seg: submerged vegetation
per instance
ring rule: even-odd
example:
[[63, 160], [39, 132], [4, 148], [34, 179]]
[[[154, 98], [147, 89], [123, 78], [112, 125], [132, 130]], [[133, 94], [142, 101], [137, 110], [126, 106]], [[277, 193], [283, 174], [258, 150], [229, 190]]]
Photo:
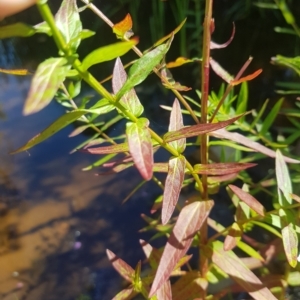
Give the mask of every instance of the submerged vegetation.
[[[75, 136], [91, 129], [94, 134], [73, 150], [97, 156], [96, 161], [84, 170], [96, 169], [102, 175], [122, 172], [130, 168], [137, 168], [142, 179], [130, 195], [142, 187], [146, 189], [148, 181], [154, 181], [161, 189], [161, 195], [154, 200], [150, 214], [142, 216], [148, 225], [142, 230], [154, 232], [153, 238], [163, 240], [165, 245], [158, 249], [151, 245], [152, 241], [139, 241], [147, 259], [146, 266], [140, 261], [131, 267], [110, 249], [107, 255], [113, 266], [128, 283], [127, 287], [116, 294], [115, 299], [130, 299], [139, 293], [146, 299], [220, 299], [233, 294], [248, 293], [252, 299], [285, 299], [288, 288], [300, 285], [298, 251], [300, 192], [295, 185], [299, 182], [299, 155], [296, 144], [300, 134], [299, 109], [297, 102], [290, 108], [284, 108], [285, 96], [300, 93], [299, 85], [291, 82], [278, 82], [283, 97], [270, 105], [268, 100], [258, 109], [249, 110], [248, 82], [261, 75], [262, 68], [248, 73], [247, 69], [254, 58], [250, 57], [233, 76], [214, 59], [214, 52], [230, 46], [237, 30], [233, 24], [231, 35], [221, 44], [212, 41], [216, 23], [213, 18], [213, 0], [184, 1], [168, 0], [177, 26], [165, 36], [164, 7], [163, 1], [151, 0], [153, 14], [149, 20], [153, 45], [147, 49], [138, 49], [139, 38], [134, 35], [140, 3], [136, 1], [119, 1], [130, 5], [132, 12], [114, 24], [102, 10], [87, 0], [82, 0], [80, 8], [76, 0], [64, 0], [54, 16], [45, 0], [38, 0], [37, 5], [44, 22], [36, 25], [18, 23], [1, 27], [0, 38], [46, 34], [54, 38], [59, 54], [41, 62], [34, 73], [23, 111], [26, 116], [45, 108], [55, 98], [68, 111], [12, 154], [25, 151], [42, 142], [75, 120], [79, 124], [70, 136]], [[170, 113], [168, 130], [163, 134], [155, 131], [147, 112], [147, 106], [136, 90], [139, 85], [146, 88], [154, 83], [147, 78], [154, 73], [167, 98], [172, 93], [172, 106], [162, 98], [157, 105]], [[108, 25], [118, 41], [90, 51], [85, 57], [80, 57], [77, 51], [83, 40], [93, 36], [95, 32], [83, 28], [80, 16], [87, 8]], [[300, 38], [300, 30], [288, 6], [293, 1], [277, 0], [261, 1], [254, 4], [264, 11], [274, 10], [284, 17], [288, 27], [275, 29], [282, 34], [292, 34]], [[196, 78], [191, 78], [191, 86], [183, 85], [172, 76], [171, 70], [193, 64], [201, 69], [201, 76], [195, 87]], [[273, 64], [289, 68], [300, 74], [300, 57], [287, 57], [279, 54], [271, 59]], [[218, 199], [231, 199], [231, 209], [226, 223], [214, 217], [213, 210], [218, 204]], [[103, 80], [95, 77], [92, 70], [95, 65], [110, 61], [114, 63], [110, 76]], [[167, 55], [178, 35], [181, 43], [175, 60], [169, 61]], [[210, 89], [210, 79], [212, 71], [223, 81], [217, 92]], [[98, 100], [80, 93], [84, 81], [97, 94]], [[273, 128], [279, 114], [284, 115], [289, 123], [278, 130]], [[124, 131], [115, 135], [108, 135], [107, 130], [120, 122]], [[26, 69], [12, 70], [1, 69], [2, 72], [18, 75], [29, 75]], [[154, 154], [161, 151], [168, 152], [168, 161], [159, 161]], [[264, 172], [263, 160], [269, 158], [271, 172]], [[254, 179], [250, 170], [260, 170], [261, 180]], [[137, 56], [132, 62], [127, 59], [129, 51], [134, 51]], [[236, 15], [242, 8], [236, 4], [229, 12]], [[186, 195], [185, 190], [193, 190], [192, 196]], [[178, 201], [180, 196], [185, 199], [184, 203]], [[280, 266], [274, 273], [274, 265]], [[252, 1], [246, 1], [249, 8]], [[191, 152], [196, 153], [191, 160]]]

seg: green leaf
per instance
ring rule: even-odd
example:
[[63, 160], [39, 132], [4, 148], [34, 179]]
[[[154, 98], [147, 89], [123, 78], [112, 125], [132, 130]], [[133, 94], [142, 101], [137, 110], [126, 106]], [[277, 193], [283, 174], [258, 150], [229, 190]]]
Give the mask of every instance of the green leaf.
[[297, 264], [298, 250], [298, 237], [296, 232], [294, 228], [293, 229], [293, 224], [290, 223], [282, 229], [282, 236], [283, 244], [286, 256], [289, 263], [291, 267], [295, 268]]
[[[248, 84], [246, 81], [241, 84], [241, 85], [239, 94], [237, 100], [237, 106], [236, 104], [237, 109], [236, 110], [236, 114], [240, 114], [245, 113], [247, 109], [248, 99]], [[245, 117], [243, 117], [245, 116], [241, 117], [240, 122], [243, 122]]]
[[56, 25], [64, 37], [66, 42], [72, 50], [76, 50], [80, 43], [81, 34], [82, 28], [82, 23], [81, 23], [77, 5], [75, 0], [63, 0], [63, 1], [55, 17]]
[[92, 111], [86, 110], [77, 110], [67, 113], [59, 118], [43, 131], [34, 137], [30, 140], [24, 145], [11, 153], [12, 154], [13, 154], [24, 151], [31, 148], [36, 145], [45, 140], [60, 130], [76, 120], [85, 114], [90, 112]]
[[272, 57], [271, 60], [274, 64], [282, 65], [290, 68], [294, 70], [299, 76], [300, 74], [300, 56], [295, 57], [291, 58], [286, 57], [279, 55], [275, 56], [277, 57]]
[[82, 66], [82, 67], [85, 71], [93, 65], [103, 62], [112, 60], [127, 53], [133, 46], [137, 44], [138, 40], [134, 39], [128, 41], [115, 43], [107, 46], [101, 47], [95, 50], [90, 53], [83, 59]]
[[14, 24], [0, 27], [0, 39], [3, 39], [13, 37], [28, 37], [34, 35], [37, 31], [34, 27], [23, 23], [22, 23], [19, 22]]
[[[289, 173], [288, 168], [280, 151], [278, 149], [276, 152], [276, 174], [277, 182], [279, 190], [278, 192], [279, 200], [280, 205], [283, 206], [287, 203], [285, 202], [287, 201], [290, 204], [292, 204], [292, 200], [291, 196], [292, 192], [292, 185]], [[280, 196], [280, 190], [283, 193], [286, 200], [282, 199], [281, 194]]]
[[148, 119], [144, 118], [140, 118], [136, 123], [128, 122], [126, 125], [126, 131], [130, 152], [130, 153], [137, 168], [142, 176], [145, 180], [149, 180], [152, 178], [153, 170], [153, 149], [152, 145], [151, 136], [148, 128], [149, 124]]
[[171, 39], [166, 43], [161, 45], [152, 50], [136, 61], [130, 68], [127, 80], [123, 86], [116, 95], [117, 99], [120, 99], [123, 95], [129, 91], [135, 86], [139, 84], [147, 78], [150, 73], [162, 60], [169, 49], [172, 39]]
[[259, 132], [262, 136], [266, 135], [266, 134], [271, 126], [278, 115], [280, 109], [282, 105], [284, 98], [281, 98], [273, 107], [266, 118], [264, 120], [261, 128]]
[[26, 115], [28, 115], [39, 111], [49, 104], [55, 95], [58, 89], [64, 80], [71, 66], [65, 64], [68, 62], [65, 58], [51, 58], [46, 60], [39, 65], [37, 70], [33, 77], [30, 88], [28, 96], [26, 100], [23, 112]]

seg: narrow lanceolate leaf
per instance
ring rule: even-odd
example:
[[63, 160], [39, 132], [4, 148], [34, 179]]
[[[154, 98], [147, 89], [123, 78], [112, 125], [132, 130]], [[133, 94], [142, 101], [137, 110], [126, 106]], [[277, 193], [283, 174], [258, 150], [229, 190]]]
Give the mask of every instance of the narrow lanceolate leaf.
[[[256, 151], [266, 155], [270, 157], [275, 158], [276, 156], [276, 152], [252, 140], [241, 134], [234, 132], [230, 132], [225, 129], [220, 129], [210, 133], [210, 135], [219, 138], [223, 138], [243, 145]], [[294, 159], [284, 156], [283, 157], [285, 162], [291, 163], [295, 163], [299, 164], [300, 162], [299, 160]]]
[[25, 104], [23, 112], [26, 115], [28, 115], [39, 111], [49, 104], [55, 95], [58, 89], [64, 80], [70, 67], [71, 66], [66, 65], [67, 61], [65, 58], [51, 58], [46, 60], [39, 65], [37, 70], [32, 80], [30, 89]]
[[[280, 151], [278, 149], [276, 152], [276, 173], [277, 183], [278, 187], [282, 193], [283, 193], [286, 200], [289, 204], [292, 204], [292, 199], [291, 195], [292, 191], [292, 184], [290, 178], [289, 172], [286, 164]], [[279, 197], [280, 205], [282, 205], [286, 204], [282, 201], [282, 197]]]
[[178, 57], [176, 60], [168, 63], [166, 65], [167, 68], [173, 68], [182, 66], [183, 64], [190, 63], [195, 61], [194, 59], [190, 59], [183, 57]]
[[82, 30], [82, 25], [79, 14], [77, 5], [76, 0], [64, 0], [61, 5], [59, 10], [55, 16], [55, 21], [56, 25], [62, 34], [66, 42], [72, 49], [76, 50], [80, 43], [80, 34]]
[[290, 223], [282, 229], [282, 237], [284, 249], [287, 259], [291, 267], [295, 268], [297, 264], [298, 250], [298, 237], [296, 232], [294, 228], [293, 229], [293, 224]]
[[129, 287], [129, 288], [124, 289], [111, 299], [114, 300], [125, 300], [132, 299], [135, 295], [139, 294], [138, 293], [134, 291], [133, 287]]
[[204, 252], [206, 256], [212, 259], [213, 263], [217, 265], [221, 270], [230, 276], [246, 291], [251, 295], [253, 299], [262, 300], [277, 300], [274, 296], [270, 291], [260, 280], [239, 258], [233, 251], [225, 251], [223, 248], [223, 243], [219, 241], [215, 241], [209, 250]]
[[211, 57], [210, 61], [210, 65], [215, 73], [225, 81], [229, 84], [233, 79], [234, 79], [232, 75], [231, 75], [224, 69], [214, 60]]
[[34, 27], [23, 23], [22, 23], [19, 22], [14, 24], [0, 27], [0, 39], [2, 39], [14, 37], [28, 37], [34, 35], [37, 31]]
[[151, 136], [148, 128], [149, 124], [148, 120], [144, 118], [141, 118], [135, 123], [128, 122], [126, 125], [126, 132], [129, 146], [130, 154], [132, 155], [135, 165], [144, 179], [149, 181], [152, 177], [153, 171], [152, 172], [153, 164], [153, 149], [152, 145]]
[[0, 67], [0, 73], [10, 74], [14, 75], [23, 76], [33, 74], [30, 72], [26, 69], [10, 69], [12, 70], [6, 69], [1, 69]]
[[112, 60], [127, 53], [132, 47], [138, 43], [138, 39], [132, 39], [129, 41], [127, 41], [115, 43], [107, 46], [101, 47], [95, 50], [90, 53], [83, 59], [82, 66], [84, 70], [86, 70], [93, 65], [103, 62]]
[[245, 203], [252, 209], [257, 213], [262, 216], [266, 215], [265, 214], [265, 210], [262, 204], [256, 199], [253, 196], [234, 185], [229, 185], [229, 187], [239, 198], [241, 200]]
[[167, 280], [157, 291], [156, 295], [157, 299], [170, 300], [172, 300], [172, 293], [170, 280]]
[[134, 269], [130, 266], [124, 261], [118, 257], [111, 251], [107, 249], [106, 252], [109, 259], [116, 271], [127, 281], [131, 283], [133, 283], [133, 281], [135, 273]]
[[98, 155], [103, 154], [118, 153], [125, 152], [129, 151], [129, 147], [127, 143], [121, 143], [123, 144], [119, 144], [113, 145], [100, 147], [94, 148], [90, 148], [79, 150], [82, 152], [90, 153], [91, 154], [96, 154]]
[[231, 124], [240, 118], [240, 116], [233, 118], [226, 121], [222, 121], [217, 123], [199, 124], [187, 127], [185, 127], [179, 130], [171, 132], [166, 133], [163, 137], [163, 138], [165, 142], [169, 142], [177, 140], [182, 138], [186, 138], [208, 133], [225, 127]]
[[233, 80], [229, 83], [233, 86], [240, 84], [240, 83], [252, 80], [262, 73], [262, 69], [260, 69], [251, 74], [244, 77], [240, 78], [236, 80]]
[[[184, 125], [183, 124], [183, 118], [179, 102], [175, 97], [175, 100], [173, 104], [171, 113], [170, 117], [169, 128], [168, 127], [169, 132], [176, 131], [182, 129]], [[186, 140], [185, 138], [170, 142], [170, 145], [174, 148], [180, 153], [181, 153], [185, 150], [186, 144]]]
[[235, 25], [233, 22], [233, 29], [231, 35], [229, 39], [226, 43], [222, 44], [218, 44], [211, 41], [210, 43], [210, 47], [211, 51], [213, 49], [219, 49], [227, 47], [231, 42], [233, 40], [235, 33]]
[[45, 140], [66, 126], [78, 119], [83, 115], [90, 112], [88, 111], [90, 110], [78, 110], [67, 113], [59, 118], [43, 131], [34, 137], [30, 140], [24, 145], [11, 153], [12, 154], [13, 154], [24, 151], [31, 148], [36, 145]]
[[170, 159], [169, 162], [168, 174], [166, 179], [164, 192], [163, 196], [162, 215], [162, 224], [164, 225], [168, 222], [172, 215], [178, 200], [184, 178], [185, 165], [186, 163], [185, 157], [181, 156], [174, 158]]
[[236, 247], [237, 244], [240, 240], [243, 232], [241, 227], [240, 226], [240, 225], [235, 222], [236, 223], [233, 223], [225, 239], [224, 244], [224, 250], [226, 251], [231, 250]]
[[153, 296], [156, 292], [163, 284], [164, 282], [168, 280], [170, 275], [175, 267], [177, 263], [185, 254], [189, 248], [192, 242], [193, 238], [197, 232], [201, 227], [204, 221], [208, 216], [213, 204], [212, 199], [207, 201], [197, 201], [187, 205], [182, 209], [179, 215], [176, 223], [166, 245], [157, 270], [151, 289], [149, 296]]
[[171, 39], [166, 43], [161, 45], [152, 50], [136, 61], [131, 67], [129, 71], [128, 78], [123, 86], [116, 95], [117, 99], [120, 99], [123, 95], [129, 91], [135, 86], [139, 84], [145, 80], [150, 73], [162, 60], [169, 49], [172, 39]]
[[156, 270], [158, 266], [162, 253], [161, 251], [155, 248], [154, 248], [149, 244], [143, 240], [140, 240], [140, 243], [151, 267], [152, 269]]
[[[143, 113], [143, 107], [140, 102], [134, 89], [132, 88], [131, 90], [124, 94], [120, 100], [120, 103], [129, 111], [135, 116], [138, 117]], [[126, 81], [127, 79], [127, 75], [120, 59], [121, 58], [117, 58], [113, 71], [112, 86], [114, 94], [117, 94], [118, 92], [122, 87]]]
[[193, 173], [202, 174], [213, 175], [218, 176], [232, 174], [237, 173], [248, 168], [256, 166], [256, 164], [252, 163], [214, 163], [210, 164], [198, 164], [194, 165], [194, 168]]

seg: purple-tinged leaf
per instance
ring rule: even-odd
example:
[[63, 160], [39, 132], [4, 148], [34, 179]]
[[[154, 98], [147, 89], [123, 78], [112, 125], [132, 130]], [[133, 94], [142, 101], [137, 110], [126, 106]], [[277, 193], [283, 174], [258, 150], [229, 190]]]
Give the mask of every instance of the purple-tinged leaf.
[[217, 123], [199, 124], [182, 128], [182, 129], [175, 131], [166, 133], [163, 137], [163, 138], [165, 142], [169, 142], [185, 138], [196, 136], [203, 134], [206, 134], [219, 129], [227, 126], [233, 123], [241, 117], [239, 116], [234, 118], [233, 118], [226, 121], [222, 121]]
[[108, 154], [115, 153], [128, 152], [129, 150], [129, 145], [126, 143], [120, 143], [122, 144], [117, 144], [106, 146], [94, 148], [88, 148], [80, 150], [81, 152], [85, 152], [87, 153], [100, 155], [101, 154]]
[[157, 299], [160, 300], [172, 300], [172, 293], [170, 280], [168, 280], [157, 290], [156, 295]]
[[82, 25], [79, 14], [77, 5], [76, 0], [63, 0], [59, 10], [58, 11], [55, 16], [55, 22], [57, 27], [62, 34], [66, 43], [74, 50], [76, 50], [80, 43], [81, 37]]
[[210, 43], [210, 47], [211, 51], [213, 49], [219, 49], [227, 47], [231, 42], [233, 40], [235, 33], [235, 25], [233, 22], [233, 27], [231, 35], [229, 39], [226, 43], [222, 44], [218, 44], [211, 41]]
[[43, 131], [34, 137], [30, 140], [24, 145], [16, 150], [9, 154], [13, 154], [24, 151], [31, 148], [36, 145], [53, 135], [60, 130], [73, 122], [78, 119], [83, 115], [89, 113], [89, 110], [77, 110], [67, 113], [59, 118]]
[[109, 259], [116, 271], [127, 281], [131, 283], [133, 283], [133, 281], [135, 273], [134, 269], [130, 266], [124, 261], [118, 257], [111, 251], [107, 249], [106, 252]]
[[128, 41], [124, 41], [101, 47], [91, 52], [83, 59], [82, 63], [82, 67], [85, 71], [86, 70], [92, 66], [103, 62], [112, 60], [127, 53], [132, 47], [138, 43], [138, 39], [132, 39]]
[[239, 258], [233, 251], [225, 251], [223, 248], [223, 243], [219, 241], [214, 241], [212, 245], [204, 250], [204, 254], [210, 259], [212, 259], [213, 263], [217, 265], [221, 270], [227, 274], [242, 287], [251, 295], [253, 299], [262, 300], [277, 300], [274, 296], [270, 291], [264, 284]]
[[129, 71], [128, 77], [124, 85], [119, 91], [116, 96], [117, 99], [120, 99], [123, 95], [129, 91], [135, 86], [139, 84], [144, 81], [153, 69], [159, 64], [166, 54], [170, 47], [171, 43], [173, 39], [173, 35], [167, 43], [163, 44], [159, 46], [147, 53], [136, 61], [131, 67]]
[[152, 247], [150, 244], [143, 240], [140, 240], [140, 243], [151, 267], [152, 269], [156, 270], [158, 266], [162, 253], [161, 251], [157, 249]]
[[287, 259], [291, 267], [295, 268], [297, 264], [298, 250], [298, 245], [299, 247], [298, 241], [298, 237], [296, 232], [293, 226], [294, 225], [290, 223], [281, 230], [284, 249]]
[[[179, 101], [175, 98], [170, 116], [170, 119], [168, 131], [171, 132], [179, 130], [183, 128], [184, 126], [183, 122], [183, 118]], [[181, 153], [185, 150], [186, 144], [186, 140], [185, 138], [170, 142], [170, 145], [180, 153]]]
[[163, 196], [162, 213], [162, 224], [164, 225], [168, 222], [172, 215], [176, 205], [178, 201], [179, 195], [182, 187], [182, 183], [184, 179], [184, 174], [186, 161], [184, 155], [179, 157], [173, 158], [169, 160], [169, 164], [168, 173], [165, 184], [164, 192]]
[[234, 222], [229, 230], [228, 234], [225, 239], [224, 244], [224, 250], [226, 251], [231, 250], [236, 247], [237, 243], [240, 241], [243, 231], [239, 224], [235, 223]]
[[199, 299], [204, 299], [205, 291], [207, 290], [208, 284], [207, 280], [203, 278], [201, 278], [199, 272], [191, 271], [190, 271], [185, 275], [180, 277], [180, 279], [175, 282], [172, 287], [173, 300], [194, 299], [197, 297], [201, 296], [203, 297]]
[[[278, 149], [276, 152], [276, 175], [277, 183], [278, 187], [282, 193], [283, 193], [285, 198], [289, 204], [292, 204], [292, 200], [291, 196], [292, 190], [292, 185], [289, 173], [288, 168], [280, 151]], [[279, 202], [282, 207], [285, 203], [282, 200], [282, 198], [279, 194]]]
[[112, 300], [127, 300], [131, 299], [138, 294], [138, 293], [134, 291], [133, 287], [129, 287], [129, 288], [124, 289], [115, 296], [114, 297]]
[[46, 106], [51, 102], [60, 86], [66, 78], [67, 73], [71, 66], [67, 65], [67, 59], [60, 57], [62, 58], [51, 58], [44, 61], [39, 65], [36, 72], [33, 77], [28, 95], [24, 106], [23, 113], [25, 115], [27, 115], [38, 112]]
[[262, 216], [266, 215], [265, 214], [265, 210], [262, 204], [256, 199], [253, 196], [239, 188], [239, 187], [233, 185], [229, 185], [229, 187], [233, 192], [235, 194], [239, 197], [239, 199], [243, 201], [245, 203], [252, 209], [257, 213]]
[[212, 176], [208, 177], [208, 182], [217, 183], [223, 182], [230, 181], [236, 178], [238, 174], [239, 173], [233, 173], [231, 174], [219, 176]]
[[[240, 134], [235, 132], [230, 132], [225, 129], [220, 129], [213, 132], [209, 133], [210, 135], [219, 138], [223, 139], [221, 138], [227, 139], [250, 148], [256, 151], [266, 155], [270, 157], [275, 158], [276, 156], [276, 152]], [[285, 162], [291, 163], [295, 163], [299, 164], [300, 162], [299, 160], [294, 159], [284, 156], [283, 157]]]
[[237, 173], [248, 168], [256, 166], [258, 164], [250, 163], [213, 163], [211, 164], [198, 164], [194, 165], [194, 168], [193, 173], [201, 174], [214, 175], [218, 176], [219, 175], [225, 175]]
[[210, 65], [213, 71], [221, 78], [226, 82], [229, 84], [235, 78], [231, 75], [219, 65], [216, 61], [211, 58], [210, 59]]
[[150, 132], [148, 131], [149, 122], [146, 118], [141, 118], [135, 123], [128, 122], [126, 125], [126, 131], [129, 147], [130, 153], [137, 168], [142, 176], [145, 180], [149, 180], [152, 178], [153, 170], [153, 150]]
[[[139, 100], [134, 89], [132, 88], [131, 90], [126, 93], [121, 97], [120, 102], [123, 106], [135, 116], [138, 117], [142, 114], [144, 109]], [[122, 87], [126, 81], [127, 79], [127, 75], [124, 68], [122, 63], [119, 57], [118, 57], [115, 64], [113, 72], [112, 85], [113, 90], [114, 94], [117, 94], [118, 92]]]
[[214, 202], [211, 200], [206, 201], [197, 201], [187, 205], [182, 209], [179, 215], [176, 223], [166, 245], [157, 270], [155, 278], [153, 282], [149, 296], [153, 296], [163, 283], [168, 280], [178, 261], [185, 255], [191, 244], [194, 236], [201, 227], [204, 221], [208, 216]]
[[83, 125], [79, 127], [78, 127], [69, 134], [69, 137], [74, 137], [80, 134], [91, 126], [90, 124], [88, 125]]

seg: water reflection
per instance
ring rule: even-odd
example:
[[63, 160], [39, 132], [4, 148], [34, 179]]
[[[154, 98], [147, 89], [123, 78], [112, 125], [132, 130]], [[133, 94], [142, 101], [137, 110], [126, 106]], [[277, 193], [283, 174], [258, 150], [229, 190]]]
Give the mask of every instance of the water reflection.
[[27, 299], [32, 300], [39, 299], [52, 300], [63, 299], [78, 299], [81, 294], [89, 295], [91, 299], [109, 299], [121, 288], [121, 282], [105, 256], [105, 249], [109, 248], [129, 262], [136, 264], [139, 256], [143, 257], [139, 247], [137, 231], [144, 225], [139, 216], [141, 212], [148, 211], [148, 196], [140, 192], [127, 204], [121, 207], [120, 202], [140, 179], [136, 173], [125, 173], [116, 180], [115, 176], [95, 177], [93, 172], [81, 172], [82, 168], [90, 164], [96, 158], [79, 153], [69, 155], [68, 151], [84, 140], [81, 136], [71, 139], [66, 138], [73, 128], [68, 127], [49, 140], [26, 153], [9, 156], [8, 152], [20, 146], [63, 113], [63, 108], [54, 103], [41, 112], [25, 118], [21, 114], [23, 102], [28, 89], [30, 78], [17, 78], [3, 74], [0, 78], [0, 99], [1, 111], [7, 118], [1, 119], [0, 148], [0, 285], [0, 300]]

